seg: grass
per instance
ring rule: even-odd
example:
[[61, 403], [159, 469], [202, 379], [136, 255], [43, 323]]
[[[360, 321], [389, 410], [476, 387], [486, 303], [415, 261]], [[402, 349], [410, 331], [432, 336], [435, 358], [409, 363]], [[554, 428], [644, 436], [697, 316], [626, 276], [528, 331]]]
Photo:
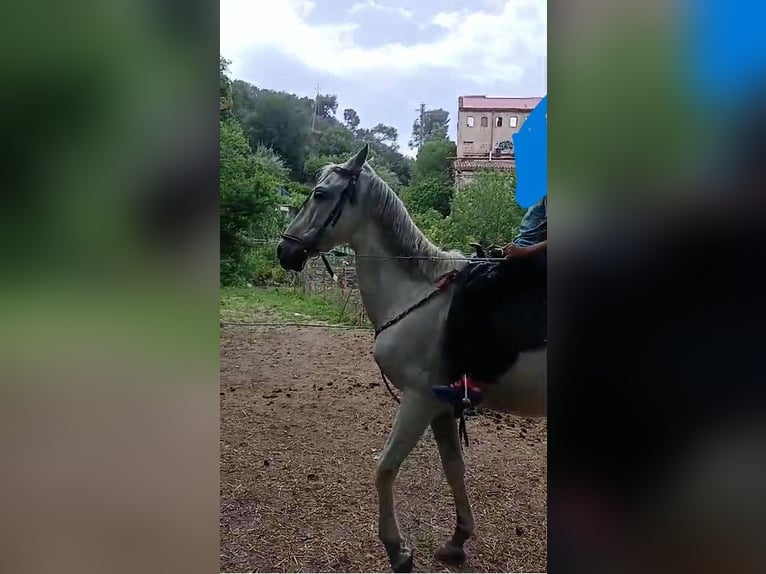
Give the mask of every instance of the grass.
[[357, 316], [357, 307], [353, 292], [347, 303], [348, 294], [335, 290], [319, 294], [307, 294], [299, 289], [285, 288], [222, 288], [220, 310], [222, 320], [234, 322], [259, 321], [267, 321], [307, 323], [321, 323], [364, 326], [369, 326], [368, 321], [360, 322]]

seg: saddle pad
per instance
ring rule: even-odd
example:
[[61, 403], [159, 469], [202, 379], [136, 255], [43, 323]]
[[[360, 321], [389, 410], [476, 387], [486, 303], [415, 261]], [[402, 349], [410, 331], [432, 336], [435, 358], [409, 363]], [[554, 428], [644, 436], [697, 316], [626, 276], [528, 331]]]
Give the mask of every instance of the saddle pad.
[[483, 262], [469, 265], [458, 277], [445, 328], [444, 350], [450, 369], [450, 375], [454, 380], [466, 373], [479, 382], [492, 383], [513, 365], [521, 352], [540, 347], [547, 339], [547, 254], [539, 253], [528, 256], [513, 258], [497, 262]]

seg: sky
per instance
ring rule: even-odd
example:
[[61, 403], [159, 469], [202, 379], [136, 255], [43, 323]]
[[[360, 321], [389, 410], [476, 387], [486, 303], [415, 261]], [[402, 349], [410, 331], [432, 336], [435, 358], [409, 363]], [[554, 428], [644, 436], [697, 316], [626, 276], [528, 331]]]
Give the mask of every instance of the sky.
[[412, 155], [407, 145], [421, 101], [429, 108], [443, 108], [450, 112], [450, 136], [455, 139], [458, 98], [461, 94], [515, 97], [545, 96], [545, 67], [547, 60], [547, 9], [545, 0], [221, 0], [221, 55], [232, 61], [231, 75], [259, 87], [313, 97], [318, 84], [322, 94], [337, 94], [339, 120], [345, 107], [357, 110], [363, 128], [381, 123], [398, 128], [400, 151]]

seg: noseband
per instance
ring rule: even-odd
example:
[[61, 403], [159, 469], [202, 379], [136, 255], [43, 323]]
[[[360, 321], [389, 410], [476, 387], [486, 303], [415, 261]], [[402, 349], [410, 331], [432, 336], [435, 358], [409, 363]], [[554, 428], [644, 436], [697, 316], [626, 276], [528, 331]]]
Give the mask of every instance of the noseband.
[[[338, 173], [349, 178], [349, 182], [343, 190], [335, 205], [325, 221], [310, 241], [306, 241], [294, 236], [284, 233], [280, 234], [281, 238], [289, 240], [303, 246], [306, 253], [315, 249], [324, 233], [327, 229], [335, 226], [341, 215], [344, 204], [346, 200], [353, 204], [356, 200], [356, 183], [361, 171], [353, 171], [337, 166], [332, 168], [333, 172]], [[304, 201], [304, 205], [309, 198]]]

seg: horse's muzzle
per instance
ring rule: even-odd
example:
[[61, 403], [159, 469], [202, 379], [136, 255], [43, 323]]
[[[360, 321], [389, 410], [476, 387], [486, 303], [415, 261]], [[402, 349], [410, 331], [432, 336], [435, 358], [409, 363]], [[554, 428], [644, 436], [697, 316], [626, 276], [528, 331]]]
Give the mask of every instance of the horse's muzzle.
[[284, 239], [277, 245], [277, 256], [280, 264], [284, 269], [292, 271], [302, 271], [308, 258], [308, 254], [303, 245], [295, 241], [288, 239]]

